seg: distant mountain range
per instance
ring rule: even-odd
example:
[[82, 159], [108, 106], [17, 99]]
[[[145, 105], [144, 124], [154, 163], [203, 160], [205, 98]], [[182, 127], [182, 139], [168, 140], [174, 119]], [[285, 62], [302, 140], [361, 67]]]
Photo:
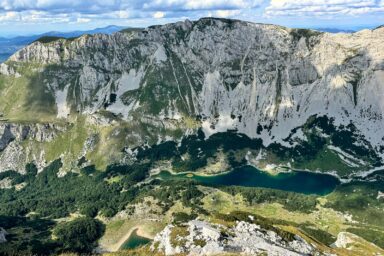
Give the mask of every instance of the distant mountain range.
[[322, 32], [335, 33], [353, 33], [357, 31], [358, 30], [351, 29], [347, 29], [331, 28], [316, 28], [314, 29]]
[[126, 27], [120, 26], [111, 25], [106, 27], [93, 29], [94, 30], [80, 31], [79, 30], [67, 32], [52, 31], [45, 33], [36, 35], [26, 36], [19, 36], [11, 38], [6, 38], [0, 37], [0, 62], [4, 61], [15, 52], [20, 49], [41, 37], [48, 36], [62, 37], [67, 38], [76, 37], [80, 36], [84, 34], [95, 34], [99, 33], [110, 34], [121, 30]]

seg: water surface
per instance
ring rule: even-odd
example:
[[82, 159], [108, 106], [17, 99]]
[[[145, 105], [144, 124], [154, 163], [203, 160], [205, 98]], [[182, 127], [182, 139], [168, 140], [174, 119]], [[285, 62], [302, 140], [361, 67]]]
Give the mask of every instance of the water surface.
[[148, 244], [152, 240], [145, 237], [139, 236], [137, 233], [138, 229], [135, 229], [131, 234], [130, 236], [124, 243], [121, 247], [120, 249], [134, 249], [142, 246]]
[[234, 169], [231, 171], [220, 175], [204, 176], [185, 174], [177, 174], [173, 175], [167, 171], [163, 171], [157, 176], [163, 179], [182, 178], [188, 179], [193, 179], [202, 183], [207, 186], [212, 185], [216, 186], [220, 185], [233, 186], [231, 185], [250, 187], [259, 187], [270, 188], [301, 193], [308, 194], [312, 194], [325, 195], [333, 191], [340, 182], [337, 178], [331, 175], [310, 172], [298, 171], [284, 172], [273, 175], [263, 171], [261, 171], [251, 166], [243, 166]]

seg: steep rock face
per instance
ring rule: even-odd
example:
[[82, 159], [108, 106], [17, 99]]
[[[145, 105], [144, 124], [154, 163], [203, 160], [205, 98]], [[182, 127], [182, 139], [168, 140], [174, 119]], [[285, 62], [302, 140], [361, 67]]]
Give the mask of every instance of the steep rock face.
[[3, 63], [1, 63], [0, 66], [0, 74], [9, 75], [21, 76], [17, 73], [15, 73], [15, 71], [9, 66]]
[[65, 127], [53, 124], [22, 124], [0, 123], [0, 171], [10, 170], [14, 170], [20, 173], [25, 173], [25, 164], [31, 162], [35, 163], [39, 170], [46, 166], [46, 164], [44, 157], [44, 151], [34, 152], [34, 148], [28, 148], [25, 142], [31, 140], [41, 143], [52, 141], [57, 135], [59, 133], [65, 130]]
[[58, 132], [65, 130], [65, 127], [62, 125], [52, 124], [46, 123], [48, 124], [22, 124], [4, 123], [0, 123], [0, 136], [1, 134], [0, 143], [0, 151], [4, 150], [4, 149], [12, 140], [21, 141], [28, 139], [26, 138], [35, 140], [39, 142], [48, 142], [53, 140], [56, 136]]
[[[56, 118], [65, 118], [78, 112], [88, 114], [106, 110], [128, 121], [150, 123], [157, 127], [166, 127], [174, 121], [189, 117], [198, 119], [206, 135], [231, 129], [235, 129], [253, 138], [262, 138], [265, 146], [275, 142], [284, 144], [284, 139], [291, 135], [293, 129], [302, 125], [312, 116], [326, 115], [335, 120], [335, 125], [347, 125], [352, 122], [377, 153], [383, 153], [381, 146], [384, 136], [383, 106], [384, 84], [384, 52], [380, 47], [384, 42], [384, 28], [362, 31], [352, 34], [332, 34], [231, 20], [206, 18], [193, 22], [188, 21], [107, 35], [84, 36], [73, 40], [58, 40], [51, 42], [36, 42], [14, 54], [0, 72], [7, 77], [21, 74], [19, 80], [29, 76], [35, 94], [49, 96], [28, 99], [36, 105], [44, 105], [41, 101], [50, 97], [54, 99], [37, 110], [56, 114]], [[0, 110], [7, 114], [7, 108], [0, 105]]]

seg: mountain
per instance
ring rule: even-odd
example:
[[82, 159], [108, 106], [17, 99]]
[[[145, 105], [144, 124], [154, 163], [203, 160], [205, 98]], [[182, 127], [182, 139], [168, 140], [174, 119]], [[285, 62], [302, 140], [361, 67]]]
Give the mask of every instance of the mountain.
[[[147, 143], [152, 144], [165, 140], [177, 140], [184, 134], [194, 132], [200, 127], [207, 137], [214, 133], [235, 130], [252, 138], [261, 139], [264, 147], [282, 147], [286, 151], [292, 150], [292, 159], [287, 158], [283, 161], [299, 168], [306, 166], [294, 162], [294, 154], [300, 154], [300, 147], [319, 147], [310, 143], [320, 143], [326, 155], [330, 153], [353, 172], [360, 173], [381, 165], [384, 150], [382, 143], [384, 137], [382, 96], [384, 88], [381, 84], [383, 73], [383, 52], [376, 48], [383, 42], [382, 29], [362, 31], [354, 34], [331, 34], [314, 31], [220, 19], [202, 19], [195, 22], [188, 21], [142, 29], [130, 29], [112, 35], [98, 34], [92, 36], [86, 35], [73, 39], [65, 39], [45, 37], [18, 51], [6, 63], [1, 65], [2, 87], [1, 97], [5, 99], [16, 93], [20, 94], [10, 101], [3, 100], [0, 106], [5, 118], [13, 122], [25, 121], [76, 122], [72, 119], [77, 115], [98, 120], [92, 122], [109, 122], [113, 119], [122, 126], [129, 124], [132, 128], [121, 132], [126, 140], [132, 142], [132, 147]], [[105, 159], [106, 164], [115, 161], [114, 157]], [[142, 125], [150, 125], [152, 130], [143, 130]], [[89, 152], [77, 152], [76, 159]], [[347, 136], [350, 142], [343, 141], [342, 136]], [[323, 139], [312, 141], [312, 136]], [[88, 131], [84, 139], [90, 139]]]
[[103, 28], [97, 28], [92, 30], [84, 31], [79, 31], [63, 32], [53, 31], [37, 35], [25, 36], [20, 36], [12, 38], [0, 38], [0, 62], [2, 62], [9, 58], [10, 56], [18, 50], [31, 43], [39, 38], [47, 36], [63, 37], [66, 38], [77, 37], [86, 34], [95, 34], [99, 33], [110, 34], [121, 30], [126, 27], [118, 26], [111, 25]]
[[353, 33], [357, 31], [358, 30], [347, 29], [331, 28], [316, 28], [315, 30], [323, 32], [336, 33]]
[[38, 37], [49, 36], [63, 37], [65, 38], [78, 37], [85, 34], [90, 34], [90, 35], [102, 33], [100, 34], [111, 34], [117, 32], [126, 28], [127, 27], [122, 26], [111, 25], [101, 28], [96, 28], [91, 30], [83, 31], [78, 30], [76, 31], [65, 32], [53, 31], [42, 34]]
[[[0, 250], [25, 254], [59, 253], [75, 251], [81, 253], [115, 251], [125, 246], [125, 241], [133, 234], [156, 239], [151, 246], [144, 247], [138, 255], [165, 254], [211, 251], [215, 253], [259, 253], [270, 250], [276, 255], [329, 254], [343, 255], [382, 254], [384, 227], [383, 175], [384, 137], [383, 103], [384, 87], [384, 28], [337, 34], [227, 19], [203, 18], [196, 21], [187, 21], [139, 29], [129, 28], [113, 34], [98, 34], [67, 38], [46, 35], [19, 50], [0, 66], [0, 225], [11, 239]], [[21, 241], [11, 238], [28, 233]], [[79, 238], [67, 239], [78, 233], [85, 234]]]

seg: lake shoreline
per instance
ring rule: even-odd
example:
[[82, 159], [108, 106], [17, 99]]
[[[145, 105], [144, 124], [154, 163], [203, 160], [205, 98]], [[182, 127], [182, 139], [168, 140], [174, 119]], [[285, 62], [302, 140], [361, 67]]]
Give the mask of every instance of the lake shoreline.
[[105, 250], [109, 252], [115, 252], [120, 251], [122, 247], [130, 238], [132, 234], [136, 231], [136, 234], [141, 237], [147, 238], [148, 239], [153, 240], [154, 236], [152, 235], [148, 232], [140, 225], [138, 225], [131, 227], [125, 234], [125, 235], [120, 238], [116, 243], [109, 246]]
[[[228, 172], [216, 175], [203, 176], [196, 173], [178, 173], [174, 174], [171, 172], [166, 170], [162, 171], [157, 175], [151, 178], [166, 180], [164, 179], [192, 179], [203, 184], [210, 186], [235, 186], [254, 187], [275, 189], [294, 192], [298, 193], [324, 195], [331, 193], [337, 186], [341, 184], [340, 180], [332, 175], [321, 173], [302, 171], [296, 171], [292, 170], [288, 172], [282, 172], [275, 175], [272, 175], [259, 169], [249, 165], [245, 165], [243, 166], [239, 166]], [[297, 184], [303, 184], [298, 188]]]
[[187, 178], [192, 178], [193, 176], [206, 177], [213, 177], [221, 175], [225, 175], [229, 173], [238, 168], [249, 166], [254, 168], [271, 176], [276, 176], [282, 173], [304, 172], [305, 173], [313, 173], [332, 176], [339, 180], [341, 184], [347, 183], [352, 181], [352, 178], [346, 179], [342, 178], [337, 174], [335, 172], [331, 171], [322, 172], [318, 170], [298, 169], [289, 166], [283, 165], [277, 165], [273, 168], [262, 168], [250, 163], [245, 164], [237, 166], [230, 170], [227, 170], [215, 173], [210, 173], [187, 171], [180, 172], [176, 172], [170, 168], [156, 168], [151, 170], [150, 175], [148, 179], [150, 180], [161, 173], [161, 172], [165, 171], [173, 175], [192, 175]]

